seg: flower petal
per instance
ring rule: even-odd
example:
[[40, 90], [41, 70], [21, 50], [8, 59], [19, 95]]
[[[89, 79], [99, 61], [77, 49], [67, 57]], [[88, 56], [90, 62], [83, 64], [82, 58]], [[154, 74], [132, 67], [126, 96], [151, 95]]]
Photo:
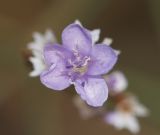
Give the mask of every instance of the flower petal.
[[116, 93], [123, 92], [125, 89], [126, 91], [127, 85], [128, 87], [128, 82], [125, 76], [122, 72], [118, 71], [115, 71], [110, 74], [105, 76], [104, 77], [108, 85], [109, 89], [110, 90]]
[[65, 66], [63, 62], [64, 61], [60, 61], [56, 64], [53, 64], [50, 68], [49, 70], [43, 72], [40, 77], [42, 84], [43, 84], [47, 87], [54, 90], [62, 90], [70, 86], [69, 77], [65, 75]]
[[107, 123], [114, 126], [116, 129], [120, 130], [124, 128], [125, 128], [125, 118], [123, 114], [117, 111], [113, 111], [108, 113], [107, 113], [104, 119], [106, 123]]
[[135, 134], [139, 132], [140, 128], [139, 124], [136, 118], [135, 116], [134, 118], [134, 115], [127, 113], [119, 111], [112, 111], [114, 112], [110, 112], [106, 115], [104, 120], [109, 124], [114, 126], [116, 129], [120, 130], [124, 129], [128, 129], [131, 132]]
[[146, 107], [142, 104], [138, 104], [138, 105], [134, 107], [135, 114], [139, 117], [145, 117], [149, 115], [149, 111], [147, 107]]
[[49, 43], [56, 43], [56, 38], [53, 32], [49, 29], [47, 30], [46, 30], [45, 34], [42, 34], [37, 32], [33, 33], [33, 38], [34, 40], [26, 46], [28, 46], [28, 50], [29, 48], [33, 53], [33, 51], [37, 51], [42, 53], [45, 45]]
[[133, 110], [136, 116], [141, 117], [145, 117], [149, 115], [149, 111], [147, 107], [146, 107], [141, 103], [139, 101], [136, 96], [131, 96], [129, 99], [131, 103], [131, 105], [133, 108]]
[[45, 33], [45, 42], [48, 43], [56, 43], [57, 41], [57, 40], [54, 33], [53, 33], [51, 29], [47, 29]]
[[45, 65], [43, 60], [37, 57], [30, 57], [29, 60], [32, 64], [33, 65], [33, 69], [30, 73], [29, 75], [30, 77], [34, 77], [38, 76], [45, 70], [46, 66], [47, 65]]
[[59, 62], [60, 59], [63, 59], [64, 61], [68, 58], [70, 58], [72, 54], [62, 46], [57, 44], [53, 44], [55, 45], [49, 45], [45, 46], [44, 51], [44, 55], [45, 63], [48, 65], [53, 65], [51, 64]]
[[78, 24], [74, 24], [76, 23], [70, 25], [65, 28], [62, 34], [62, 42], [64, 47], [72, 51], [77, 50], [81, 52], [81, 53], [88, 54], [90, 52], [92, 45], [92, 41], [90, 33], [84, 28]]
[[126, 127], [131, 133], [136, 134], [140, 131], [140, 126], [138, 120], [136, 119], [137, 118], [132, 115], [128, 115], [126, 118]]
[[108, 88], [104, 80], [105, 79], [99, 78], [87, 78], [89, 79], [85, 82], [81, 84], [79, 83], [75, 83], [75, 87], [78, 94], [80, 94], [81, 98], [86, 101], [89, 105], [96, 107], [102, 106], [105, 101], [107, 100], [108, 96]]
[[[99, 40], [100, 34], [100, 29], [95, 29], [91, 31], [86, 29], [86, 31], [90, 32], [92, 40], [92, 45], [93, 45]], [[74, 23], [82, 27], [83, 27], [83, 26], [79, 20], [75, 20], [75, 22]]]
[[91, 54], [91, 61], [89, 66], [88, 73], [90, 75], [97, 75], [104, 74], [110, 71], [113, 67], [117, 61], [117, 56], [111, 47], [101, 44], [96, 44], [98, 45], [93, 46]]

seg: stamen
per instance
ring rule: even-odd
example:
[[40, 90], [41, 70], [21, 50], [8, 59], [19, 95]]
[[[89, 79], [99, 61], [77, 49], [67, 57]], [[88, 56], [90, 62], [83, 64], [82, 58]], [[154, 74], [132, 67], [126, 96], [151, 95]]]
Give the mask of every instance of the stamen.
[[87, 66], [88, 65], [88, 61], [90, 61], [90, 57], [85, 56], [84, 58], [85, 60], [83, 65], [81, 66]]
[[71, 66], [72, 64], [72, 71], [75, 72], [82, 74], [83, 74], [87, 71], [88, 67], [88, 62], [90, 61], [90, 57], [87, 56], [83, 57], [80, 56], [78, 50], [77, 49], [73, 49], [73, 53], [75, 57], [75, 59], [73, 60], [69, 59], [68, 62]]
[[73, 52], [74, 56], [75, 56], [77, 61], [80, 61], [81, 59], [81, 58], [77, 49], [74, 49]]
[[79, 68], [78, 67], [74, 67], [73, 70], [74, 72], [85, 73], [87, 70], [87, 66], [83, 66]]

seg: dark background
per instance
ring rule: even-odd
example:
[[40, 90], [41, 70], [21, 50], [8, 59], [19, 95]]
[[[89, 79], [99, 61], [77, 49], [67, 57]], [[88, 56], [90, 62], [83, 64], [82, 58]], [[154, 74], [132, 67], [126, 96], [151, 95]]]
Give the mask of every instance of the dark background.
[[117, 131], [112, 127], [107, 125], [99, 118], [92, 119], [87, 121], [82, 120], [79, 116], [76, 109], [73, 105], [71, 97], [68, 94], [68, 90], [73, 91], [73, 87], [68, 89], [67, 91], [57, 92], [47, 89], [40, 83], [39, 78], [29, 78], [28, 76], [29, 70], [25, 67], [23, 59], [21, 55], [22, 49], [26, 47], [26, 44], [32, 40], [32, 32], [36, 31], [43, 32], [48, 28], [52, 28], [60, 41], [60, 34], [64, 27], [78, 18], [88, 29], [101, 28], [101, 41], [105, 36], [112, 37], [114, 40], [113, 47], [122, 51], [118, 63], [115, 68], [124, 71], [129, 80], [129, 90], [138, 95], [139, 99], [150, 109], [151, 113], [150, 118], [140, 119], [140, 123], [142, 128], [140, 135], [160, 135], [160, 104], [160, 34], [160, 0], [75, 0], [0, 0], [0, 134], [3, 135], [81, 135], [98, 135], [96, 134], [105, 135], [129, 135], [129, 131]]

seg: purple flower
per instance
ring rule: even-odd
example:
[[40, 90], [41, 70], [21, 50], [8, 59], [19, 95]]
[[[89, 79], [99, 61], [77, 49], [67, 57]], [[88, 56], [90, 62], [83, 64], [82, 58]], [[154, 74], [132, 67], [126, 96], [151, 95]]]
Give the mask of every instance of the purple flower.
[[62, 90], [68, 87], [72, 84], [74, 85], [77, 92], [81, 97], [82, 99], [86, 101], [89, 105], [97, 107], [98, 106], [102, 106], [106, 100], [108, 96], [108, 89], [107, 85], [105, 81], [102, 77], [103, 74], [105, 74], [111, 70], [115, 64], [117, 60], [117, 55], [113, 49], [105, 44], [95, 44], [95, 43], [99, 37], [99, 30], [90, 31], [83, 27], [80, 23], [76, 21], [75, 23], [71, 24], [64, 29], [62, 33], [62, 45], [56, 44], [51, 45], [47, 45], [44, 49], [44, 56], [45, 62], [47, 66], [47, 70], [42, 73], [40, 77], [43, 84], [49, 88], [56, 90]]

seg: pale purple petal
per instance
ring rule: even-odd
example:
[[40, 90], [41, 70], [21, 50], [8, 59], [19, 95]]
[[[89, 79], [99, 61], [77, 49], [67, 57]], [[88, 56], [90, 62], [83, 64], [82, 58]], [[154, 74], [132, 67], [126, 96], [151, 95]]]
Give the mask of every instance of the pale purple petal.
[[64, 60], [71, 57], [71, 53], [66, 49], [60, 45], [56, 44], [52, 45], [46, 45], [44, 49], [44, 55], [45, 63], [48, 65], [53, 65], [51, 64], [59, 62], [60, 59], [63, 59]]
[[75, 86], [77, 93], [80, 94], [81, 98], [86, 101], [89, 105], [96, 107], [102, 106], [105, 101], [107, 100], [108, 96], [108, 88], [104, 80], [105, 79], [99, 78], [88, 78], [87, 82], [81, 83], [83, 84], [76, 83]]
[[[96, 29], [89, 31], [91, 30], [87, 30], [85, 27], [85, 30], [89, 32], [91, 35], [92, 41], [92, 45], [93, 45], [99, 40], [100, 36], [100, 29]], [[79, 20], [75, 20], [75, 22], [74, 23], [82, 27], [83, 27], [83, 26]]]
[[57, 63], [52, 65], [49, 70], [43, 72], [40, 77], [42, 83], [47, 87], [54, 90], [62, 90], [70, 86], [69, 78], [65, 73], [65, 65], [63, 60], [61, 60]]
[[77, 50], [81, 52], [81, 53], [88, 54], [90, 52], [92, 45], [92, 41], [90, 33], [85, 29], [81, 26], [77, 24], [73, 23], [75, 24], [72, 24], [65, 28], [62, 34], [62, 43], [64, 47], [72, 51]]
[[91, 56], [91, 64], [89, 66], [88, 74], [93, 75], [97, 75], [104, 74], [108, 72], [112, 69], [115, 64], [117, 60], [117, 56], [111, 47], [101, 44], [96, 44], [98, 45], [93, 46]]
[[80, 95], [83, 100], [87, 99], [86, 98], [86, 94], [84, 90], [85, 80], [82, 80], [78, 79], [77, 81], [76, 79], [75, 88], [76, 92]]

